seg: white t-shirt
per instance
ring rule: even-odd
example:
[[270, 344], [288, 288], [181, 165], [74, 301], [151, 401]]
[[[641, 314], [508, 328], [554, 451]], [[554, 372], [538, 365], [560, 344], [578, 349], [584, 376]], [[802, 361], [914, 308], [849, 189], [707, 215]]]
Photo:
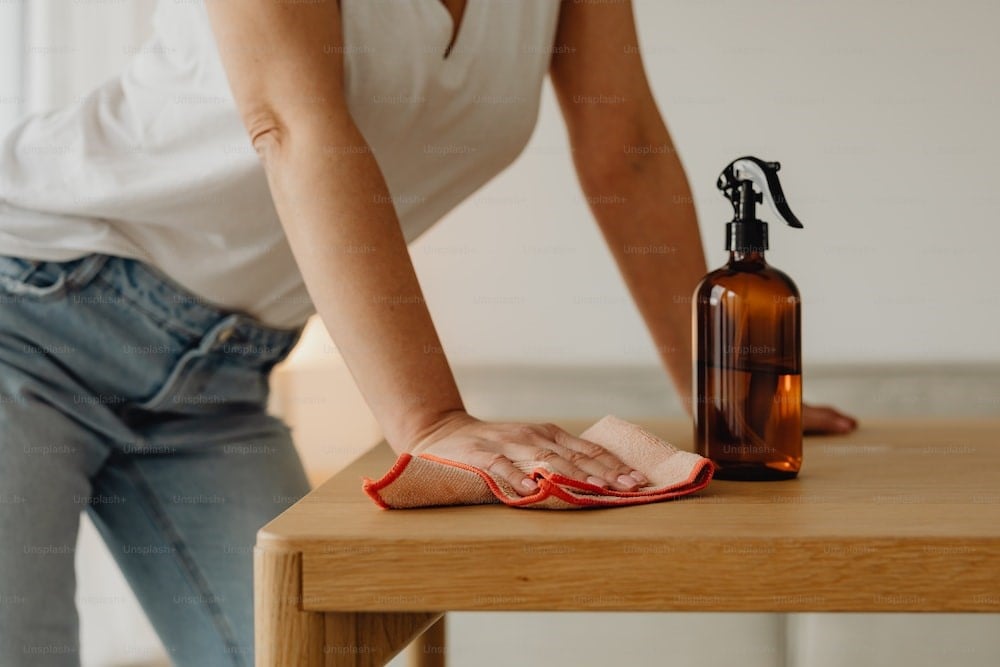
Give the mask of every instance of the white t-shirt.
[[[147, 260], [184, 287], [209, 301], [249, 313], [274, 326], [297, 326], [315, 312], [275, 212], [262, 167], [234, 105], [202, 2], [161, 1], [154, 16], [154, 35], [139, 49], [123, 71], [71, 106], [24, 118], [0, 142], [0, 253], [60, 262], [98, 251]], [[455, 27], [442, 0], [341, 0], [346, 100], [386, 179], [407, 243], [416, 238], [450, 209], [511, 163], [524, 147], [536, 123], [541, 87], [551, 57], [560, 0], [468, 0], [455, 44], [447, 58], [442, 57]]]

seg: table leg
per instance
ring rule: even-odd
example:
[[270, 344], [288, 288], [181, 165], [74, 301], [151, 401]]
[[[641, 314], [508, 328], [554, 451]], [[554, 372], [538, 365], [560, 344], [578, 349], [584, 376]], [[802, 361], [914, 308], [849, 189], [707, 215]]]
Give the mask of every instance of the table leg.
[[[414, 640], [419, 635], [444, 616], [439, 612], [326, 612], [325, 617], [325, 667], [382, 667]], [[419, 667], [436, 667], [444, 663], [418, 663]]]
[[255, 662], [257, 667], [324, 667], [324, 650], [325, 628], [323, 613], [302, 611], [301, 552], [270, 551], [256, 547], [254, 553]]
[[446, 649], [445, 616], [443, 615], [412, 642], [409, 648], [409, 667], [446, 667]]

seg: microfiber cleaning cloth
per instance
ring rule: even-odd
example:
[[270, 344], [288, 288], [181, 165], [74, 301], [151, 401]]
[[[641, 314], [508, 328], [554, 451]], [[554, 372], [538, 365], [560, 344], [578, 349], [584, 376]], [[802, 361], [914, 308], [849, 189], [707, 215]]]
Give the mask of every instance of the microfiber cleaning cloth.
[[388, 472], [378, 480], [364, 479], [363, 490], [383, 509], [397, 509], [435, 506], [501, 503], [514, 507], [548, 509], [572, 509], [641, 504], [671, 499], [695, 493], [707, 486], [716, 468], [710, 460], [696, 454], [680, 450], [641, 427], [612, 415], [607, 415], [587, 428], [579, 437], [597, 443], [616, 455], [622, 462], [645, 475], [650, 483], [631, 492], [608, 489], [566, 477], [554, 471], [543, 461], [514, 462], [516, 466], [537, 482], [539, 489], [531, 496], [521, 496], [505, 478], [467, 464], [425, 453], [414, 455], [403, 452]]

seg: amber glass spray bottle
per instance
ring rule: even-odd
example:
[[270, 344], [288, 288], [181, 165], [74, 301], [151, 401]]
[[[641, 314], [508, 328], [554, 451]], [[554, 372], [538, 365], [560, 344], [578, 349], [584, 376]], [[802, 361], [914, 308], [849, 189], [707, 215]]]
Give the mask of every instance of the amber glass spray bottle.
[[719, 177], [718, 186], [734, 206], [734, 219], [726, 225], [726, 246], [730, 259], [725, 266], [708, 274], [696, 287], [693, 300], [695, 440], [699, 453], [715, 462], [717, 479], [770, 480], [794, 478], [802, 463], [800, 305], [798, 289], [789, 277], [765, 262], [764, 251], [768, 249], [768, 224], [757, 219], [756, 204], [766, 200], [778, 218], [793, 228], [803, 227], [787, 206], [777, 175], [781, 165], [746, 155], [730, 163]]

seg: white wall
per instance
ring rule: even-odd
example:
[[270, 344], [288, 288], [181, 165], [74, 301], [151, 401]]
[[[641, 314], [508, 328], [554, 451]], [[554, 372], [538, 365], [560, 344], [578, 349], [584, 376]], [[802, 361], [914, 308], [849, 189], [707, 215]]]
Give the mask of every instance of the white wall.
[[[732, 212], [715, 188], [715, 179], [725, 163], [746, 152], [782, 162], [786, 195], [806, 229], [799, 231], [773, 225], [770, 259], [796, 280], [803, 295], [805, 362], [942, 360], [957, 361], [998, 360], [995, 331], [1000, 324], [993, 260], [1000, 242], [995, 199], [995, 156], [1000, 154], [1000, 134], [995, 125], [1000, 97], [1000, 42], [995, 35], [1000, 5], [982, 0], [839, 1], [635, 0], [641, 45], [654, 91], [692, 182], [710, 266], [724, 263], [723, 226]], [[418, 241], [414, 249], [421, 278], [449, 356], [454, 363], [513, 362], [658, 364], [653, 346], [576, 187], [558, 112], [548, 88], [536, 135], [516, 165]], [[481, 295], [510, 297], [511, 304], [476, 304]]]

